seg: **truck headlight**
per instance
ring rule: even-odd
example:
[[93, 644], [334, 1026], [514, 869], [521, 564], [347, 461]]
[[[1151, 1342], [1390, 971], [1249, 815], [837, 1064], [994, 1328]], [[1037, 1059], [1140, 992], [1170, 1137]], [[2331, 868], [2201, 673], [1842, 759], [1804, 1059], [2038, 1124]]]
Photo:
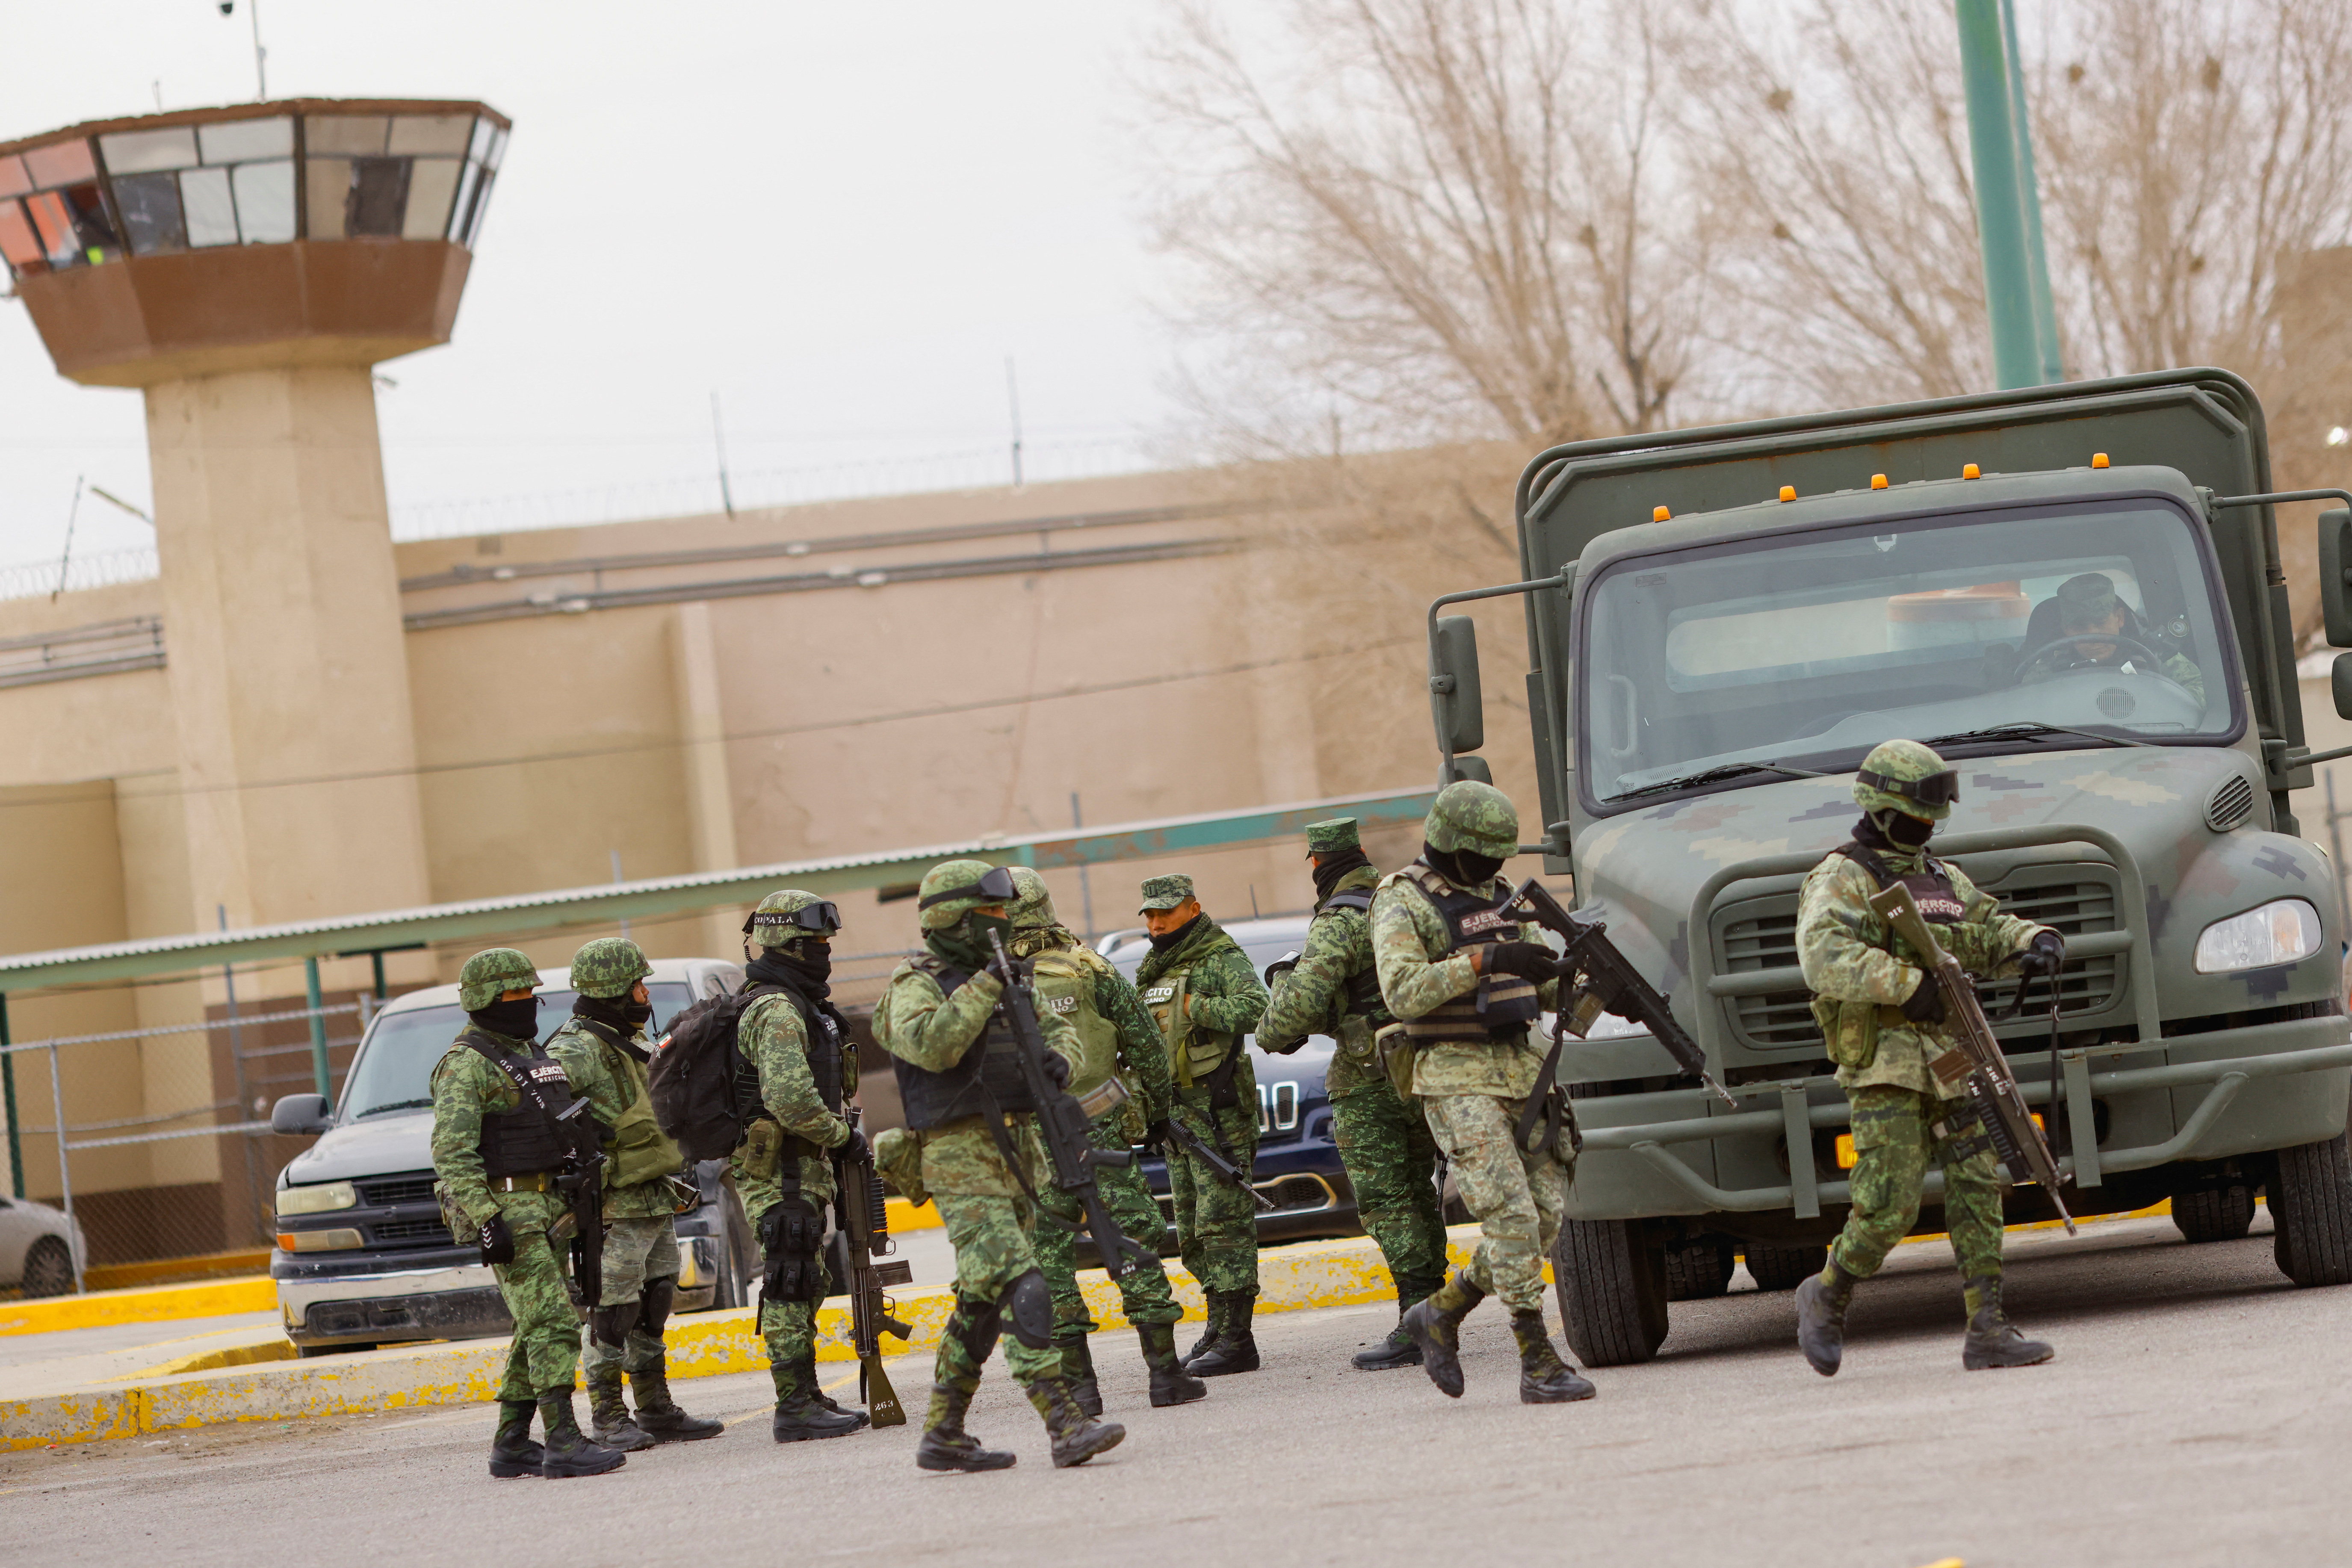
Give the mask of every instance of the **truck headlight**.
[[278, 1247], [286, 1252], [304, 1252], [358, 1248], [365, 1245], [361, 1232], [353, 1227], [278, 1232], [276, 1237]]
[[2322, 927], [2315, 907], [2302, 899], [2282, 899], [2205, 927], [2195, 946], [2193, 963], [2197, 973], [2221, 973], [2289, 963], [2315, 953], [2322, 942]]
[[333, 1211], [354, 1206], [358, 1200], [354, 1184], [345, 1181], [281, 1188], [276, 1193], [275, 1212], [281, 1216]]

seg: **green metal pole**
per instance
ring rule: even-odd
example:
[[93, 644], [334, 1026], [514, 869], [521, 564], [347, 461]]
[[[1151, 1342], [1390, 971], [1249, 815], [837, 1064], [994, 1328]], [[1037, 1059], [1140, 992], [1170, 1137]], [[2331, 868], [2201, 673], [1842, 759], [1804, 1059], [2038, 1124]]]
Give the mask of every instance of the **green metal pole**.
[[320, 1010], [323, 1005], [317, 957], [305, 959], [307, 1004], [311, 1012], [309, 1019], [314, 1074], [315, 1090], [320, 1096], [331, 1099], [327, 1038], [324, 1019]]
[[2007, 70], [2011, 89], [2012, 130], [2015, 137], [2029, 271], [2042, 384], [2053, 384], [2065, 380], [2046, 254], [2031, 121], [2026, 103], [2021, 50], [2018, 44], [2014, 0], [2001, 0]]
[[4, 1049], [11, 1043], [5, 993], [0, 994], [0, 1099], [5, 1099], [5, 1111], [9, 1153], [9, 1169], [12, 1195], [20, 1200], [26, 1196], [13, 1053]]
[[1974, 183], [1986, 296], [1997, 382], [2003, 390], [2040, 384], [2041, 368], [2012, 112], [2012, 100], [2000, 0], [1957, 0], [1956, 5], [1969, 128]]

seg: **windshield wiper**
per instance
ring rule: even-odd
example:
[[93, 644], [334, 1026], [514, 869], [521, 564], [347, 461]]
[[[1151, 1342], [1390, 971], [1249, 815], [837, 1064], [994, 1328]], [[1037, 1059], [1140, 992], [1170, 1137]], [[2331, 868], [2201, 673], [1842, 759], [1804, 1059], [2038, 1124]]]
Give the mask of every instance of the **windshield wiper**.
[[2080, 737], [2105, 744], [2132, 747], [2152, 747], [2152, 742], [2127, 736], [2110, 735], [2036, 721], [2019, 721], [2011, 723], [1929, 738], [1919, 743], [1933, 747], [1946, 744], [1991, 741], [2023, 740], [2043, 735], [2063, 734]]
[[1760, 773], [1775, 773], [1796, 778], [1817, 778], [1829, 776], [1821, 773], [1772, 763], [1736, 763], [1720, 765], [1694, 773], [1639, 787], [1610, 797], [1612, 802], [1645, 796]]
[[353, 1119], [358, 1120], [382, 1113], [410, 1109], [431, 1108], [434, 1102], [430, 1098], [403, 1100], [374, 1106], [358, 1113]]

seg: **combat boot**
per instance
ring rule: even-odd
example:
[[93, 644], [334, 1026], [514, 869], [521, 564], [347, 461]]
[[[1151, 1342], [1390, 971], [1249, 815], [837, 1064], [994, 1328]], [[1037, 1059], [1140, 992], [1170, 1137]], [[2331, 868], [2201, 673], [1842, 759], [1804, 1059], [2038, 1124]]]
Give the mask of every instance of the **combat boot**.
[[856, 1428], [862, 1429], [871, 1425], [871, 1417], [867, 1411], [846, 1409], [824, 1391], [818, 1384], [814, 1367], [814, 1350], [801, 1357], [799, 1369], [803, 1384], [811, 1392], [811, 1398], [827, 1411], [850, 1417], [856, 1424]]
[[950, 1384], [934, 1383], [924, 1430], [916, 1451], [916, 1464], [924, 1470], [975, 1472], [1005, 1468], [1016, 1464], [1016, 1455], [1009, 1451], [986, 1449], [964, 1431], [962, 1422], [974, 1391]]
[[1842, 1363], [1845, 1316], [1857, 1279], [1844, 1271], [1832, 1258], [1822, 1273], [1801, 1281], [1795, 1294], [1800, 1347], [1811, 1368], [1823, 1376], [1835, 1376]]
[[1458, 1328], [1464, 1320], [1486, 1295], [1464, 1271], [1456, 1270], [1437, 1290], [1405, 1311], [1400, 1325], [1422, 1352], [1423, 1368], [1433, 1384], [1449, 1397], [1460, 1398], [1465, 1386], [1458, 1357]]
[[1524, 1404], [1568, 1403], [1594, 1397], [1597, 1387], [1561, 1360], [1550, 1341], [1540, 1310], [1513, 1312], [1512, 1329], [1521, 1354], [1520, 1401]]
[[[616, 1363], [593, 1370], [586, 1374], [593, 1435], [599, 1445], [619, 1452], [633, 1452], [653, 1447], [656, 1440], [634, 1421], [623, 1396], [622, 1370]], [[640, 1403], [644, 1397], [640, 1384]]]
[[1103, 1410], [1097, 1377], [1092, 1363], [1089, 1341], [1083, 1339], [1061, 1348], [1063, 1376], [1067, 1383], [1072, 1398], [1088, 1416], [1099, 1416]]
[[603, 1474], [621, 1468], [626, 1461], [625, 1454], [602, 1446], [584, 1436], [577, 1426], [572, 1409], [572, 1388], [569, 1384], [541, 1393], [538, 1407], [545, 1437], [541, 1473], [546, 1479], [560, 1479]]
[[655, 1444], [714, 1438], [724, 1430], [722, 1422], [693, 1416], [676, 1405], [669, 1392], [665, 1362], [646, 1370], [629, 1373], [629, 1380], [636, 1396], [635, 1426]]
[[1182, 1363], [1189, 1370], [1192, 1362], [1207, 1353], [1214, 1345], [1221, 1332], [1223, 1307], [1221, 1295], [1210, 1291], [1206, 1300], [1206, 1325], [1201, 1337], [1181, 1357]]
[[1044, 1419], [1051, 1440], [1051, 1459], [1055, 1468], [1073, 1468], [1118, 1445], [1125, 1436], [1125, 1428], [1118, 1424], [1094, 1420], [1073, 1400], [1067, 1384], [1062, 1378], [1049, 1375], [1037, 1378], [1027, 1385], [1028, 1396]]
[[1138, 1323], [1136, 1327], [1150, 1376], [1150, 1404], [1154, 1407], [1166, 1407], [1202, 1399], [1208, 1391], [1205, 1384], [1188, 1372], [1176, 1353], [1172, 1323]]
[[2026, 1338], [2007, 1318], [2000, 1303], [2000, 1281], [1998, 1276], [1969, 1279], [1964, 1290], [1970, 1315], [1963, 1344], [1963, 1365], [1966, 1370], [2025, 1366], [2050, 1361], [2055, 1353], [2052, 1345]]
[[833, 1438], [850, 1435], [866, 1424], [865, 1419], [828, 1406], [816, 1394], [813, 1355], [809, 1362], [776, 1365], [771, 1369], [778, 1397], [772, 1423], [772, 1439], [779, 1443]]
[[488, 1469], [494, 1479], [540, 1476], [544, 1457], [541, 1446], [528, 1436], [537, 1405], [524, 1400], [500, 1404], [500, 1420], [495, 1435]]
[[1262, 1364], [1251, 1325], [1256, 1290], [1223, 1292], [1218, 1337], [1205, 1352], [1187, 1362], [1184, 1369], [1196, 1379], [1256, 1371]]

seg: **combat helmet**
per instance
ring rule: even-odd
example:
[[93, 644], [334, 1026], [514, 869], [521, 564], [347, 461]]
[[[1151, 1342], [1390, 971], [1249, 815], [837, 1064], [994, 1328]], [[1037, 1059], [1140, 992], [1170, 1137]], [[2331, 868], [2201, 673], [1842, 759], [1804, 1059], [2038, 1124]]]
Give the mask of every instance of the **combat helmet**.
[[920, 928], [929, 931], [944, 931], [955, 927], [971, 910], [991, 905], [1010, 905], [1019, 895], [1013, 870], [976, 858], [961, 858], [940, 863], [925, 875], [918, 889]]
[[469, 1012], [478, 1011], [496, 1002], [506, 990], [535, 988], [541, 984], [536, 967], [528, 955], [514, 948], [494, 948], [476, 953], [463, 966], [459, 978], [461, 1009]]
[[841, 929], [837, 905], [811, 892], [786, 889], [766, 896], [746, 920], [742, 931], [754, 942], [767, 948], [781, 947], [809, 937], [827, 941]]
[[1052, 927], [1060, 924], [1049, 890], [1042, 875], [1031, 868], [1016, 867], [1011, 868], [1017, 893], [1007, 912], [1015, 930], [1034, 930]]
[[1423, 838], [1432, 848], [1449, 855], [1463, 850], [1489, 858], [1508, 859], [1517, 852], [1519, 818], [1509, 798], [1494, 785], [1471, 780], [1456, 780], [1441, 790], [1424, 821]]
[[571, 965], [569, 978], [572, 988], [580, 994], [599, 1000], [626, 995], [637, 982], [652, 974], [652, 966], [635, 942], [625, 938], [608, 937], [591, 940], [576, 952]]
[[1861, 763], [1852, 793], [1867, 815], [1888, 810], [1938, 823], [1948, 818], [1958, 794], [1958, 778], [1941, 756], [1925, 743], [1905, 739], [1885, 741], [1872, 750]]

